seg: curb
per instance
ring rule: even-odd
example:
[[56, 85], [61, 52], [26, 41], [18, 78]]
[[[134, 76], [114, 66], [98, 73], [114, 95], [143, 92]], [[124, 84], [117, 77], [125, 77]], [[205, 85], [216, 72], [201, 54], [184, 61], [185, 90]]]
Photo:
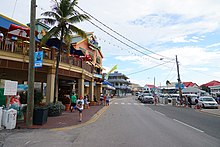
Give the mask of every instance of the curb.
[[215, 116], [220, 117], [220, 114], [210, 113], [211, 112], [202, 111], [202, 109], [198, 109], [195, 111], [202, 113], [204, 113]]
[[91, 117], [92, 118], [87, 121], [83, 123], [79, 124], [66, 127], [58, 128], [48, 129], [51, 131], [63, 131], [71, 129], [73, 129], [85, 126], [90, 124], [93, 123], [98, 120], [103, 113], [109, 108], [109, 106], [105, 106], [101, 109], [95, 114]]

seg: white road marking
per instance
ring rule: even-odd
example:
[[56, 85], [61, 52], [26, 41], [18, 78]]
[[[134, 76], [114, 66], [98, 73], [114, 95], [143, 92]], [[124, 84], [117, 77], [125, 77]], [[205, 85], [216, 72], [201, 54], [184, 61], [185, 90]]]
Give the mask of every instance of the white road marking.
[[134, 105], [138, 105], [138, 103], [134, 103]]
[[173, 120], [175, 121], [186, 126], [191, 128], [200, 132], [205, 132], [201, 130], [187, 124], [178, 120], [174, 119]]
[[115, 104], [118, 104], [116, 101]]
[[164, 116], [166, 115], [158, 111], [154, 111], [157, 113]]
[[131, 103], [126, 103], [129, 105], [131, 105]]
[[123, 105], [126, 103], [121, 103]]

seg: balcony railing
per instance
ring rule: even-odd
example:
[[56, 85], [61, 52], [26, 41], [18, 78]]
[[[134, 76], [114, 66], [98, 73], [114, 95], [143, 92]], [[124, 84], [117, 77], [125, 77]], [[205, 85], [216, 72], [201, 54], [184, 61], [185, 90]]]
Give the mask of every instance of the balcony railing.
[[[17, 54], [19, 54], [27, 56], [29, 55], [29, 43], [27, 42], [22, 42], [12, 41], [8, 39], [7, 39], [3, 42], [4, 41], [0, 41], [0, 50], [2, 51], [9, 52]], [[86, 70], [87, 71], [91, 73], [92, 73], [92, 66], [87, 64], [84, 60], [83, 62], [80, 58], [75, 58], [72, 56], [70, 56], [66, 53], [62, 52], [61, 54], [61, 58], [60, 62], [79, 67]], [[52, 60], [56, 60], [56, 53], [55, 49], [43, 48], [41, 48], [37, 43], [35, 51], [43, 51], [44, 53], [44, 59]]]

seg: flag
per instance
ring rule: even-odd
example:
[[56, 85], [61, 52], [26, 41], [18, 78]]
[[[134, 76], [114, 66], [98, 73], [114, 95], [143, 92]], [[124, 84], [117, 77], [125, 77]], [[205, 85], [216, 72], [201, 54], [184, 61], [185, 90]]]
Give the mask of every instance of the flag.
[[117, 69], [117, 64], [106, 74], [105, 79], [108, 79], [109, 74], [115, 70]]

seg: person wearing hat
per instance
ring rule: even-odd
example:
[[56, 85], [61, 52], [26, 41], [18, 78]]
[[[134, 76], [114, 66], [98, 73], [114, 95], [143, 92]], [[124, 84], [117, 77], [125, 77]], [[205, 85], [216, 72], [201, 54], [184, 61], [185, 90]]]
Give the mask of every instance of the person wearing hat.
[[82, 113], [84, 104], [83, 96], [79, 96], [81, 97], [76, 101], [76, 107], [79, 112], [79, 120], [81, 123], [83, 115]]

